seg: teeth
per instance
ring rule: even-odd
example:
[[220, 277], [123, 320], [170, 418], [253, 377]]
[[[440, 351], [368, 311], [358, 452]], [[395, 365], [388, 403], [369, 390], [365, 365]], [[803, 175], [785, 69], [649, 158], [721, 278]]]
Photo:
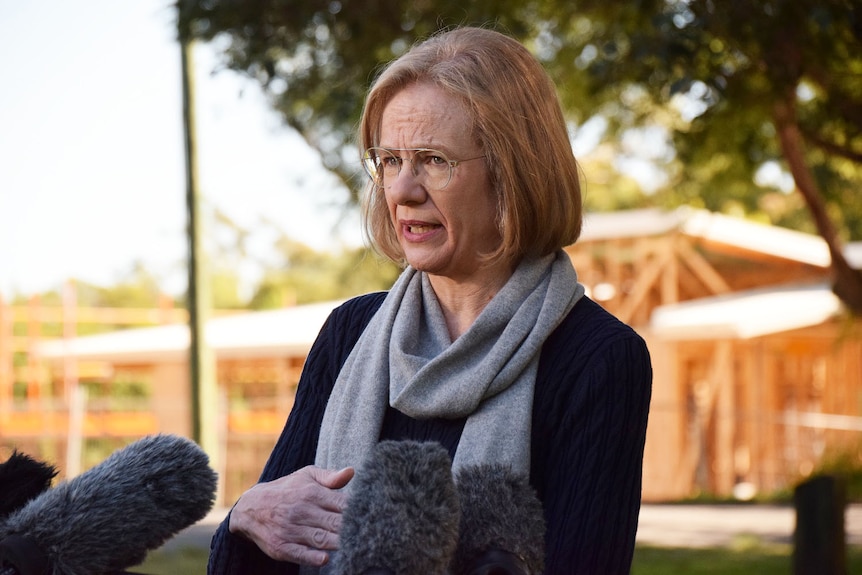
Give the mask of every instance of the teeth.
[[410, 232], [418, 234], [425, 233], [432, 230], [434, 227], [427, 225], [409, 225], [408, 228]]

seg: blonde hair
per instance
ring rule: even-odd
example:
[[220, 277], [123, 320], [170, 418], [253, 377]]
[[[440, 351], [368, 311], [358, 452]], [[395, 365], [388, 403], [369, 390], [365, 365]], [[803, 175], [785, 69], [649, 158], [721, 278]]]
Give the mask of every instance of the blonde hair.
[[[579, 171], [554, 85], [541, 65], [521, 43], [499, 32], [482, 28], [465, 27], [438, 34], [417, 45], [384, 68], [369, 91], [362, 114], [358, 136], [361, 150], [378, 145], [383, 111], [394, 95], [409, 85], [419, 82], [429, 82], [463, 103], [472, 121], [472, 135], [485, 154], [491, 182], [498, 199], [497, 224], [502, 240], [498, 248], [486, 257], [493, 261], [516, 261], [526, 255], [546, 255], [576, 241], [581, 232], [582, 208]], [[384, 195], [369, 182], [363, 198], [363, 220], [366, 237], [374, 249], [394, 261], [403, 262], [404, 256], [391, 223]]]

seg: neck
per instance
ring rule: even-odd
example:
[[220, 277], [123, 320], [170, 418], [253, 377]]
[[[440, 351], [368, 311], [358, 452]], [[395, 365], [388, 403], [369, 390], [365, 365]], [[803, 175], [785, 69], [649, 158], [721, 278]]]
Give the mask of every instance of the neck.
[[514, 271], [514, 266], [506, 264], [484, 269], [463, 280], [459, 280], [443, 276], [429, 274], [429, 280], [440, 304], [451, 340], [454, 341], [471, 326], [487, 305], [506, 283]]

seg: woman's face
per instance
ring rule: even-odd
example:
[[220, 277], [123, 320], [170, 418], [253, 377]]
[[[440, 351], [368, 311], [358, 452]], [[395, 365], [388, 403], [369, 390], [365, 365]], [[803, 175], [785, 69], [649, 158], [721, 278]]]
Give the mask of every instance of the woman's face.
[[[483, 158], [463, 162], [453, 168], [451, 181], [441, 190], [427, 189], [421, 176], [414, 175], [413, 164], [414, 152], [403, 151], [394, 153], [403, 159], [401, 172], [383, 188], [393, 226], [408, 263], [415, 268], [430, 274], [445, 276], [456, 281], [465, 280], [477, 273], [481, 265], [480, 255], [494, 250], [501, 241], [496, 225], [497, 199], [491, 187], [487, 160]], [[472, 121], [460, 103], [432, 84], [420, 83], [408, 86], [396, 94], [383, 109], [379, 147], [397, 150], [404, 149], [429, 148], [443, 152], [450, 160], [459, 161], [484, 155], [472, 136]]]

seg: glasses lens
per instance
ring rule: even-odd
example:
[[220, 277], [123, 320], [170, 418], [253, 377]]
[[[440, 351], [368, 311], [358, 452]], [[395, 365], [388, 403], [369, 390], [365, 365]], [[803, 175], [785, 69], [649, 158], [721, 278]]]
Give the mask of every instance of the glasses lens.
[[[452, 165], [448, 158], [440, 151], [423, 149], [417, 150], [390, 150], [383, 148], [374, 147], [367, 149], [363, 157], [363, 165], [366, 171], [376, 185], [382, 188], [392, 184], [398, 176], [405, 160], [411, 163], [414, 176], [420, 179], [425, 186], [433, 190], [439, 190], [448, 185], [452, 174]], [[413, 159], [397, 155], [396, 152], [409, 152], [413, 152]]]
[[383, 176], [381, 154], [387, 154], [386, 150], [378, 148], [368, 148], [363, 155], [363, 166], [366, 172], [375, 184], [381, 188], [383, 185]]
[[451, 178], [452, 168], [450, 161], [443, 153], [437, 150], [422, 150], [415, 153], [413, 160], [417, 173], [423, 175], [427, 187], [433, 190], [440, 190], [446, 186]]

